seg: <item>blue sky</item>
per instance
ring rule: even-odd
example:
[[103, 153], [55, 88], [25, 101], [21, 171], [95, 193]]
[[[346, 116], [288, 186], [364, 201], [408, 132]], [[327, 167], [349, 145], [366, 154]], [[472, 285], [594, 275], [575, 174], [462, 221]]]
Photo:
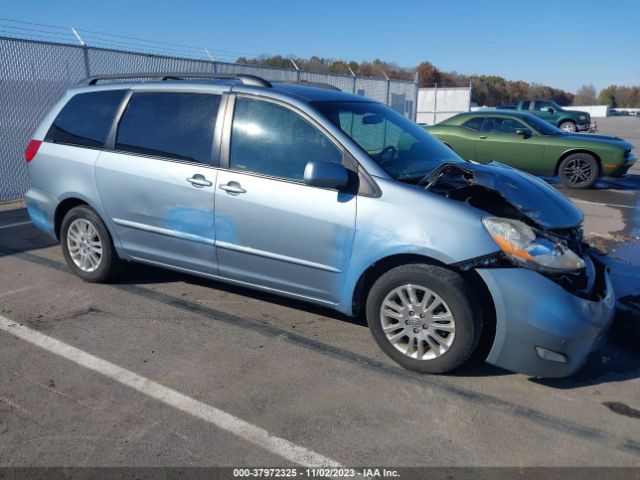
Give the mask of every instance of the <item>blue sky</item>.
[[509, 79], [542, 83], [574, 91], [582, 84], [592, 83], [599, 89], [610, 84], [640, 85], [640, 0], [511, 0], [451, 0], [386, 0], [325, 0], [239, 1], [169, 0], [33, 1], [0, 0], [0, 17], [64, 26], [188, 45], [207, 47], [214, 52], [236, 52], [249, 55], [277, 54], [307, 57], [313, 55], [343, 59], [372, 60], [376, 57], [405, 66], [414, 66], [426, 59], [442, 70], [453, 70], [467, 74], [497, 74]]

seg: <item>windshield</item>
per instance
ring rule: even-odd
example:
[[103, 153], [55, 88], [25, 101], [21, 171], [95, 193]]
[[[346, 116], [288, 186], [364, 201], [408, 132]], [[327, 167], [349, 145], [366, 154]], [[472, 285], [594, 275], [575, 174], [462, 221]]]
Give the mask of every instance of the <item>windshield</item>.
[[525, 121], [537, 132], [542, 135], [558, 135], [563, 133], [561, 130], [549, 123], [533, 115], [527, 114]]
[[313, 105], [330, 121], [339, 128], [357, 144], [379, 165], [396, 180], [411, 182], [417, 182], [444, 162], [465, 162], [448, 147], [417, 124], [388, 107], [379, 103], [351, 101], [352, 102], [317, 102]]

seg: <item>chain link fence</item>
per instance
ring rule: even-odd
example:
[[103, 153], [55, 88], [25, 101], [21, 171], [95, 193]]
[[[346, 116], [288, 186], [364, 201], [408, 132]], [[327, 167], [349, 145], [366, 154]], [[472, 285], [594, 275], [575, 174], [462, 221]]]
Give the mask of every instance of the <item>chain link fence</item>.
[[26, 144], [40, 122], [68, 87], [91, 75], [148, 72], [189, 72], [227, 74], [247, 73], [257, 75], [271, 81], [298, 81], [330, 84], [346, 92], [368, 97], [389, 105], [400, 113], [415, 120], [418, 89], [415, 83], [406, 81], [388, 80], [309, 72], [293, 69], [282, 69], [135, 52], [14, 38], [0, 36], [0, 202], [22, 198], [29, 186], [24, 154]]

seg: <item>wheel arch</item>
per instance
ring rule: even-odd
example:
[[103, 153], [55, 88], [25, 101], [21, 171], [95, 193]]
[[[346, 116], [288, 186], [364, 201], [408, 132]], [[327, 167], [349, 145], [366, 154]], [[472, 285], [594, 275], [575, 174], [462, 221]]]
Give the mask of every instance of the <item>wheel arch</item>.
[[598, 165], [600, 172], [602, 172], [602, 161], [600, 156], [596, 153], [588, 149], [584, 148], [573, 148], [562, 153], [562, 155], [558, 159], [555, 165], [554, 171], [554, 175], [558, 175], [559, 171], [559, 167], [563, 160], [569, 156], [578, 153], [582, 153], [590, 155], [594, 157]]
[[558, 128], [561, 124], [566, 122], [570, 122], [577, 126], [578, 124], [578, 123], [574, 118], [570, 117], [562, 117], [557, 121], [556, 125]]
[[486, 283], [474, 269], [464, 270], [454, 267], [427, 255], [407, 253], [388, 255], [376, 261], [363, 271], [358, 280], [352, 296], [352, 310], [354, 316], [366, 322], [364, 317], [367, 296], [375, 281], [388, 271], [399, 266], [418, 263], [433, 265], [448, 269], [460, 274], [470, 285], [476, 295], [482, 309], [483, 327], [483, 332], [476, 352], [486, 358], [495, 340], [496, 324], [496, 310], [494, 300]]
[[109, 227], [104, 220], [98, 209], [87, 199], [84, 196], [76, 194], [71, 194], [60, 200], [54, 212], [54, 232], [59, 241], [60, 239], [60, 229], [65, 215], [72, 209], [78, 206], [85, 205], [94, 210], [98, 216], [102, 219], [106, 226], [106, 227], [110, 234]]

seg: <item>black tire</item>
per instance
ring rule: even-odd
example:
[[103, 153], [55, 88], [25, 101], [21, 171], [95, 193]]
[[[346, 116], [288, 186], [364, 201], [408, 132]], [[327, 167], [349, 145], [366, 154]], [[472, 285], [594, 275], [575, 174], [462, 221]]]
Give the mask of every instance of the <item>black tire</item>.
[[[404, 368], [426, 373], [438, 374], [449, 372], [459, 367], [471, 356], [478, 344], [482, 334], [482, 310], [473, 292], [460, 274], [442, 267], [424, 264], [409, 264], [394, 268], [381, 276], [373, 285], [368, 295], [366, 309], [367, 322], [375, 340], [385, 353]], [[397, 341], [398, 348], [388, 339], [383, 327], [382, 303], [393, 290], [408, 284], [423, 287], [438, 295], [445, 303], [453, 318], [455, 333], [451, 344], [446, 351], [439, 356], [429, 359], [412, 358], [398, 349], [405, 346]], [[411, 342], [417, 355], [417, 342], [421, 342], [426, 349], [431, 350], [426, 341], [416, 339]], [[421, 331], [420, 335], [428, 336], [428, 330], [423, 331], [411, 324], [408, 328], [415, 332]], [[404, 319], [397, 322], [405, 322], [412, 321]], [[407, 347], [409, 344], [409, 337], [407, 336]], [[430, 327], [421, 326], [426, 329]]]
[[574, 132], [574, 134], [577, 130], [577, 127], [575, 123], [571, 121], [565, 121], [560, 124], [558, 128], [566, 132]]
[[600, 170], [599, 165], [595, 157], [587, 153], [576, 153], [568, 156], [561, 161], [558, 168], [558, 173], [562, 184], [569, 188], [580, 189], [589, 189], [595, 184], [600, 174]]
[[[103, 222], [94, 210], [84, 204], [73, 208], [65, 216], [61, 225], [60, 236], [60, 240], [63, 253], [68, 266], [74, 273], [87, 282], [98, 283], [106, 282], [116, 277], [121, 270], [124, 262], [119, 258], [114, 248], [112, 239], [106, 227]], [[94, 227], [102, 247], [102, 254], [100, 255], [97, 267], [91, 271], [87, 271], [79, 266], [73, 258], [70, 249], [68, 237], [70, 227], [77, 220], [83, 220], [90, 223]]]

